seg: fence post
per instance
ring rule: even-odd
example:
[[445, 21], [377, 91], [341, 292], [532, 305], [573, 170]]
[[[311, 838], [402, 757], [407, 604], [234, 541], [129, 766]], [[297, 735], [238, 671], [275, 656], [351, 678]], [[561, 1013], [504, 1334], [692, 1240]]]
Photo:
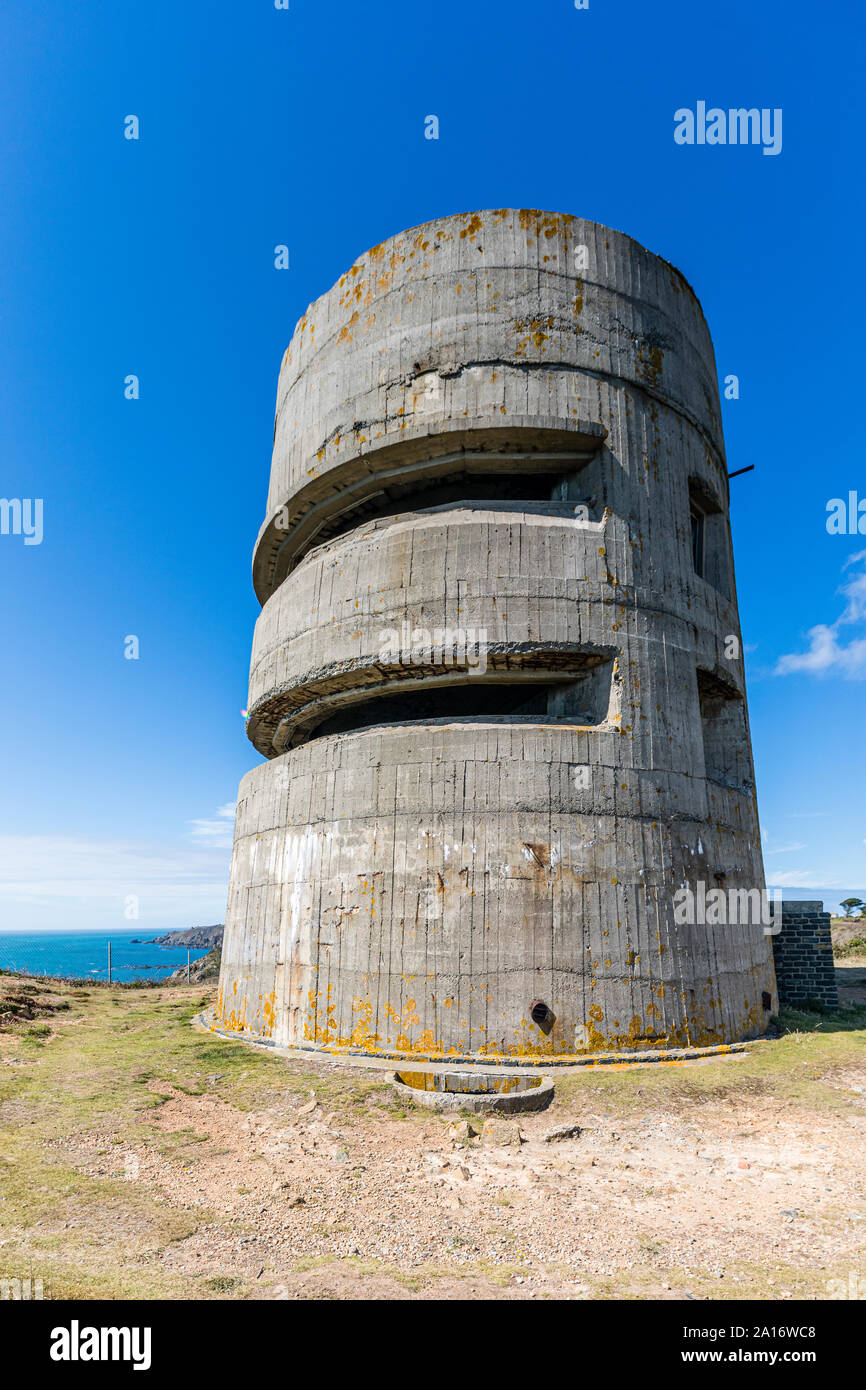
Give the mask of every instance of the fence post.
[[112, 975], [112, 949], [111, 942], [109, 939], [108, 946], [108, 983], [111, 983]]
[[188, 946], [187, 955], [187, 967], [186, 971], [187, 981], [188, 985], [190, 982], [190, 949]]

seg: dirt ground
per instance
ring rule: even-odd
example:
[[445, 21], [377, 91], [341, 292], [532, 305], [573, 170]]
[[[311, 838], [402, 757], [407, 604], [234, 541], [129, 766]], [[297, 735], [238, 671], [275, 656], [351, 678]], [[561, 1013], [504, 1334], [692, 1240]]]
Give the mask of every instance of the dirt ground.
[[[857, 958], [839, 969], [844, 1007], [838, 1016], [787, 1012], [779, 1040], [753, 1044], [745, 1055], [687, 1065], [597, 1068], [557, 1078], [555, 1103], [544, 1113], [488, 1122], [403, 1108], [381, 1072], [286, 1060], [195, 1030], [189, 1021], [211, 995], [185, 987], [142, 990], [48, 987], [0, 976], [0, 1278], [42, 1277], [47, 1296], [259, 1299], [648, 1298], [653, 1299], [830, 1298], [866, 1279], [866, 1173], [866, 961]], [[2, 998], [20, 1001], [4, 1014]]]

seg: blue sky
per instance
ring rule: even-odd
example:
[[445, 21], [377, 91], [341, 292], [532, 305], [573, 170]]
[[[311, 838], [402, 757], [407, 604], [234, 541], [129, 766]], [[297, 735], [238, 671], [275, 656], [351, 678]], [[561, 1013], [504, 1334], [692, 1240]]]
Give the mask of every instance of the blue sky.
[[[732, 0], [725, 6], [597, 0], [579, 12], [571, 0], [446, 0], [414, 6], [376, 0], [292, 0], [287, 12], [264, 0], [137, 3], [5, 0], [0, 27], [0, 496], [44, 499], [43, 543], [0, 534], [3, 795], [0, 799], [0, 927], [123, 927], [126, 900], [137, 897], [143, 926], [222, 921], [236, 783], [257, 760], [241, 720], [256, 605], [249, 560], [266, 501], [277, 369], [298, 317], [363, 250], [405, 227], [461, 210], [514, 205], [570, 212], [620, 228], [678, 265], [697, 291], [713, 334], [720, 376], [738, 375], [741, 398], [723, 405], [730, 468], [757, 466], [733, 484], [732, 521], [768, 882], [866, 891], [866, 535], [828, 535], [827, 501], [866, 491], [858, 404], [863, 310], [862, 22], [857, 4]], [[697, 104], [783, 109], [783, 150], [768, 158], [759, 147], [676, 145], [673, 113]], [[274, 269], [274, 245], [289, 245], [290, 270]], [[427, 115], [440, 117], [440, 140], [424, 140]], [[140, 140], [124, 139], [124, 118], [139, 116]], [[140, 400], [123, 398], [127, 375], [140, 377]], [[139, 637], [140, 660], [124, 659], [124, 638]]]

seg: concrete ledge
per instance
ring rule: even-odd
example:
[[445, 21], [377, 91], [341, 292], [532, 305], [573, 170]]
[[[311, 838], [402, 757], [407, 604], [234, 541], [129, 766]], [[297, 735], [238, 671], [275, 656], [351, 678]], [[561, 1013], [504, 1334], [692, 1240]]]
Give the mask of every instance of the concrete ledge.
[[[449, 690], [458, 685], [493, 686], [505, 682], [526, 684], [528, 698], [533, 685], [567, 684], [585, 678], [599, 669], [600, 688], [582, 696], [585, 702], [600, 704], [591, 720], [554, 714], [538, 716], [513, 715], [514, 724], [542, 723], [579, 728], [612, 727], [610, 715], [613, 649], [579, 648], [562, 643], [558, 650], [527, 643], [501, 651], [488, 649], [485, 654], [486, 670], [480, 671], [465, 663], [403, 666], [395, 664], [357, 665], [299, 684], [264, 699], [250, 711], [247, 732], [251, 742], [267, 757], [281, 754], [314, 736], [318, 725], [356, 705], [384, 695], [417, 694], [433, 690]], [[490, 724], [505, 723], [509, 716], [467, 716], [459, 718], [447, 715], [427, 716], [427, 722], [437, 725], [468, 721]], [[390, 715], [385, 704], [380, 724], [406, 724], [406, 719]]]
[[508, 427], [485, 422], [469, 430], [462, 421], [441, 421], [439, 434], [431, 434], [428, 423], [407, 429], [400, 441], [361, 448], [280, 500], [260, 530], [254, 549], [253, 585], [262, 605], [314, 543], [323, 526], [366, 498], [380, 493], [383, 488], [432, 480], [461, 469], [468, 473], [498, 471], [522, 476], [536, 471], [576, 471], [604, 445], [608, 432], [604, 425], [588, 420], [562, 421], [540, 428], [537, 421], [511, 420]]
[[546, 1108], [553, 1101], [554, 1082], [547, 1078], [503, 1076], [496, 1072], [477, 1069], [467, 1073], [420, 1069], [414, 1072], [407, 1066], [403, 1071], [391, 1073], [389, 1079], [397, 1095], [409, 1103], [437, 1111], [449, 1110], [456, 1111], [512, 1113], [538, 1112]]

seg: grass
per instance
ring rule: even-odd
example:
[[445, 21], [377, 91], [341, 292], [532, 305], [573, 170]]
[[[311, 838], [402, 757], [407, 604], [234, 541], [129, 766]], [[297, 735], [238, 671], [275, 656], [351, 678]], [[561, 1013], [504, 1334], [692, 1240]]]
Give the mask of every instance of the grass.
[[[162, 1106], [176, 1088], [199, 1094], [212, 1090], [241, 1110], [259, 1108], [290, 1091], [329, 1090], [328, 1105], [356, 1105], [353, 1086], [328, 1083], [237, 1043], [215, 1043], [190, 1027], [191, 1019], [211, 998], [180, 990], [79, 989], [62, 983], [22, 988], [16, 979], [0, 979], [0, 1012], [7, 996], [42, 999], [53, 1014], [52, 1026], [8, 1022], [3, 1057], [17, 1059], [0, 1071], [0, 1277], [15, 1278], [34, 1268], [55, 1298], [203, 1298], [218, 1294], [202, 1280], [165, 1274], [153, 1266], [162, 1252], [216, 1218], [209, 1209], [178, 1210], [126, 1179], [97, 1177], [69, 1158], [68, 1145], [106, 1131], [118, 1145], [117, 1164], [122, 1167], [122, 1145], [149, 1138], [163, 1153], [190, 1162], [206, 1137], [189, 1130], [150, 1132], [142, 1119]], [[218, 1071], [227, 1075], [210, 1085], [208, 1077]]]
[[808, 1102], [810, 1108], [841, 1114], [853, 1114], [857, 1102], [830, 1084], [838, 1074], [853, 1066], [866, 1067], [866, 1007], [860, 1006], [827, 1013], [814, 1009], [782, 1009], [778, 1019], [780, 1035], [776, 1040], [752, 1043], [747, 1057], [739, 1061], [723, 1058], [695, 1066], [659, 1064], [628, 1070], [601, 1068], [557, 1079], [557, 1101], [592, 1100], [612, 1113], [624, 1114], [656, 1105], [674, 1109], [699, 1102], [715, 1102], [747, 1095], [764, 1095], [791, 1102]]
[[[83, 987], [62, 982], [26, 983], [9, 976], [0, 978], [0, 1057], [0, 1278], [40, 1276], [54, 1298], [247, 1298], [252, 1289], [231, 1275], [211, 1277], [169, 1272], [163, 1265], [174, 1244], [225, 1221], [220, 1210], [172, 1207], [159, 1193], [124, 1178], [124, 1147], [130, 1145], [190, 1166], [210, 1137], [190, 1127], [170, 1130], [153, 1122], [172, 1094], [214, 1095], [243, 1112], [259, 1111], [293, 1096], [303, 1104], [313, 1089], [322, 1104], [350, 1122], [362, 1123], [373, 1102], [377, 1114], [419, 1125], [430, 1124], [429, 1113], [396, 1105], [384, 1075], [321, 1071], [194, 1030], [190, 1021], [211, 1000], [210, 992], [183, 988]], [[780, 1016], [778, 1041], [753, 1043], [745, 1060], [716, 1059], [699, 1066], [656, 1065], [630, 1070], [599, 1068], [557, 1078], [557, 1123], [586, 1112], [589, 1105], [612, 1115], [659, 1109], [692, 1109], [706, 1103], [761, 1095], [842, 1116], [862, 1115], [862, 1101], [834, 1083], [854, 1069], [866, 1070], [866, 1008], [859, 1006], [828, 1015], [815, 1009], [785, 1010]], [[456, 1274], [427, 1267], [407, 1275], [381, 1263], [358, 1261], [358, 1271], [391, 1277], [410, 1290]], [[460, 1278], [509, 1282], [513, 1269], [461, 1267]], [[772, 1276], [778, 1287], [799, 1293], [804, 1274], [781, 1272]], [[92, 1172], [96, 1150], [111, 1157], [116, 1177]], [[688, 1289], [697, 1297], [713, 1288], [692, 1278]], [[646, 1269], [647, 1288], [664, 1278], [664, 1270]], [[723, 1297], [738, 1296], [727, 1279]], [[592, 1292], [604, 1297], [603, 1280]], [[664, 1260], [654, 1249], [646, 1256]]]

